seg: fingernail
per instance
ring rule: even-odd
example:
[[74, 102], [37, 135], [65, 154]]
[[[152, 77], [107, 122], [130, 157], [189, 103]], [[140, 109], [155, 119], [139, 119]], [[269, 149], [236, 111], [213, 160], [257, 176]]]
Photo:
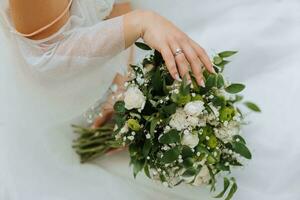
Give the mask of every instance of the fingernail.
[[200, 81], [200, 86], [205, 87], [205, 83], [203, 79]]
[[192, 82], [190, 79], [186, 82], [189, 84], [193, 83]]
[[175, 74], [175, 78], [176, 80], [181, 82], [183, 80], [179, 77], [178, 73], [176, 76]]

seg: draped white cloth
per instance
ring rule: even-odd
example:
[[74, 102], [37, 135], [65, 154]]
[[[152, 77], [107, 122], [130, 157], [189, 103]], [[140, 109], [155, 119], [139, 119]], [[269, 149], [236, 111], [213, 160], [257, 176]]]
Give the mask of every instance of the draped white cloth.
[[[196, 188], [180, 186], [175, 189], [164, 188], [140, 175], [134, 180], [128, 164], [128, 155], [124, 153], [101, 159], [94, 164], [81, 165], [71, 147], [73, 136], [69, 124], [105, 92], [115, 72], [126, 64], [127, 54], [121, 54], [105, 64], [97, 66], [85, 66], [84, 70], [66, 78], [58, 79], [46, 78], [38, 73], [32, 73], [32, 69], [28, 67], [11, 35], [1, 27], [0, 36], [0, 175], [0, 200], [62, 200], [107, 199], [141, 200], [152, 199], [212, 199], [207, 188]], [[261, 106], [263, 113], [250, 115], [251, 124], [244, 129], [245, 135], [253, 152], [253, 159], [245, 167], [234, 172], [240, 186], [235, 199], [244, 200], [260, 199], [265, 200], [291, 200], [300, 199], [300, 167], [300, 141], [298, 122], [300, 95], [299, 63], [300, 51], [300, 12], [300, 3], [296, 0], [285, 1], [273, 0], [260, 1], [244, 0], [239, 2], [232, 0], [221, 1], [211, 0], [193, 1], [167, 0], [163, 1], [154, 0], [150, 1], [135, 1], [136, 7], [151, 8], [172, 20], [197, 41], [205, 47], [212, 56], [214, 52], [228, 49], [240, 51], [225, 71], [232, 81], [246, 82], [247, 88], [244, 93], [247, 98], [256, 102]]]

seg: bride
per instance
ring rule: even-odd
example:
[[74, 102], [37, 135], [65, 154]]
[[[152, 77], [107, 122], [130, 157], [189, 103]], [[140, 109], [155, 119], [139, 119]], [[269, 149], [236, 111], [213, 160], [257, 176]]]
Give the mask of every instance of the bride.
[[[10, 135], [5, 139], [4, 150], [12, 150], [3, 155], [8, 162], [2, 166], [5, 173], [0, 175], [3, 182], [3, 199], [10, 199], [97, 199], [140, 199], [139, 194], [144, 193], [142, 188], [136, 192], [137, 186], [133, 190], [130, 179], [122, 180], [122, 174], [128, 167], [119, 161], [111, 162], [112, 165], [120, 165], [120, 172], [119, 176], [111, 174], [103, 168], [92, 165], [80, 165], [76, 156], [71, 150], [72, 132], [69, 125], [75, 120], [100, 97], [104, 95], [113, 79], [116, 84], [122, 84], [122, 76], [117, 74], [125, 71], [130, 52], [126, 51], [135, 41], [141, 38], [152, 47], [160, 51], [166, 62], [167, 67], [174, 79], [180, 80], [188, 71], [190, 67], [194, 74], [199, 85], [204, 86], [202, 75], [202, 67], [206, 67], [210, 72], [215, 73], [205, 50], [169, 21], [154, 12], [143, 10], [130, 11], [130, 2], [126, 1], [100, 0], [10, 0], [2, 1], [3, 17], [10, 38], [17, 48], [15, 56], [24, 58], [16, 63], [13, 68], [6, 69], [4, 79], [11, 82], [11, 91], [7, 91], [6, 107], [2, 109], [6, 116], [2, 129]], [[108, 118], [112, 110], [110, 101], [97, 118], [98, 125]], [[18, 122], [13, 126], [12, 121]], [[143, 198], [148, 198], [145, 193]]]
[[[198, 66], [200, 61], [207, 67], [211, 66], [203, 50], [198, 53], [198, 47], [183, 33], [168, 21], [154, 13], [142, 10], [130, 12], [130, 4], [126, 1], [100, 0], [18, 0], [0, 0], [0, 9], [1, 13], [0, 24], [0, 192], [0, 200], [47, 200], [120, 199], [124, 200], [165, 199], [180, 200], [209, 199], [210, 195], [206, 188], [191, 188], [180, 186], [173, 190], [162, 187], [140, 175], [134, 180], [125, 153], [111, 155], [98, 160], [96, 164], [79, 164], [79, 160], [71, 147], [74, 136], [69, 125], [85, 119], [86, 109], [90, 107], [102, 97], [106, 97], [107, 91], [117, 73], [124, 74], [131, 50], [126, 50], [140, 35], [151, 46], [165, 51], [165, 58], [176, 79], [176, 70], [180, 78], [189, 64]], [[233, 78], [247, 82], [247, 96], [255, 101], [262, 107], [263, 113], [253, 117], [253, 124], [246, 128], [249, 145], [253, 150], [254, 158], [242, 172], [236, 172], [240, 187], [236, 195], [238, 200], [292, 200], [300, 198], [299, 185], [299, 165], [300, 161], [298, 117], [300, 108], [299, 61], [300, 34], [299, 13], [299, 1], [258, 1], [246, 0], [242, 2], [230, 1], [215, 2], [202, 0], [201, 6], [195, 6], [195, 0], [142, 1], [149, 5], [159, 1], [161, 7], [155, 7], [167, 16], [175, 19], [194, 38], [201, 37], [204, 45], [225, 49], [229, 48], [243, 51], [238, 58], [226, 72]], [[197, 17], [204, 22], [200, 26], [195, 26]], [[199, 77], [197, 82], [201, 85], [201, 73], [193, 72]], [[197, 60], [191, 59], [192, 53]], [[267, 11], [267, 15], [258, 15]]]

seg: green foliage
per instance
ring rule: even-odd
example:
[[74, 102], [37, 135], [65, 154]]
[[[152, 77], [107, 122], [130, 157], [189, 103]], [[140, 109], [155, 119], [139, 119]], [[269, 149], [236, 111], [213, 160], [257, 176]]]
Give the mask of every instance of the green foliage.
[[[252, 102], [240, 102], [244, 99], [238, 93], [244, 90], [245, 85], [238, 83], [228, 85], [222, 74], [225, 65], [229, 63], [227, 58], [234, 55], [237, 51], [225, 51], [218, 54], [212, 59], [216, 73], [210, 73], [204, 68], [203, 73], [206, 87], [199, 86], [192, 72], [190, 72], [191, 84], [185, 76], [181, 82], [173, 79], [168, 71], [162, 56], [157, 50], [153, 50], [146, 44], [137, 42], [135, 46], [151, 52], [143, 60], [141, 64], [131, 65], [133, 76], [127, 83], [128, 87], [133, 86], [138, 88], [146, 98], [144, 109], [127, 110], [124, 101], [117, 101], [114, 106], [114, 114], [111, 126], [104, 126], [97, 129], [77, 127], [75, 131], [79, 136], [73, 146], [83, 162], [85, 162], [106, 154], [109, 150], [128, 147], [134, 177], [143, 170], [146, 176], [150, 178], [159, 177], [160, 181], [168, 183], [170, 187], [175, 186], [185, 181], [184, 177], [188, 177], [190, 185], [203, 167], [207, 167], [209, 171], [209, 183], [211, 191], [215, 191], [217, 181], [216, 177], [223, 172], [230, 173], [233, 166], [242, 166], [242, 162], [231, 153], [232, 151], [248, 159], [252, 158], [251, 152], [246, 145], [245, 139], [240, 135], [236, 135], [226, 140], [218, 135], [219, 131], [231, 131], [232, 125], [236, 125], [239, 129], [243, 124], [243, 114], [237, 106], [238, 102], [244, 103], [251, 111], [260, 112], [260, 108]], [[224, 189], [215, 198], [222, 198], [231, 199], [237, 189], [237, 185], [234, 179], [224, 177]], [[199, 100], [203, 102], [203, 112], [196, 115], [189, 114], [184, 107], [188, 103]], [[182, 124], [183, 130], [170, 123], [172, 120]], [[173, 116], [178, 109], [182, 110], [183, 115]], [[178, 182], [172, 183], [173, 177], [178, 178]], [[192, 109], [195, 104], [191, 104], [187, 109]], [[198, 142], [194, 148], [193, 142]], [[226, 92], [234, 95], [223, 94]], [[198, 138], [191, 137], [196, 135]]]
[[222, 51], [224, 52], [220, 52], [218, 55], [222, 58], [230, 57], [231, 56], [237, 53], [237, 51]]
[[217, 198], [222, 198], [226, 192], [230, 185], [230, 182], [228, 178], [226, 177], [224, 177], [224, 186], [222, 187], [224, 187], [223, 191], [216, 196], [214, 197]]
[[261, 112], [261, 110], [257, 105], [252, 102], [247, 101], [247, 102], [244, 103], [249, 109], [255, 112]]
[[252, 157], [250, 150], [248, 149], [246, 145], [242, 142], [238, 142], [234, 141], [233, 143], [232, 141], [232, 146], [234, 151], [244, 157], [248, 159], [251, 159]]
[[232, 94], [238, 93], [244, 90], [245, 89], [245, 85], [237, 83], [233, 84], [232, 84], [225, 88], [225, 91]]
[[173, 129], [168, 132], [162, 135], [162, 137], [160, 137], [159, 142], [163, 144], [168, 144], [173, 143], [180, 142], [180, 136], [178, 131], [174, 129]]
[[161, 162], [164, 164], [170, 163], [176, 160], [180, 154], [181, 152], [179, 147], [177, 146], [173, 148], [172, 148], [169, 150], [165, 152], [164, 153], [162, 159], [161, 157]]
[[145, 43], [139, 42], [135, 42], [135, 45], [139, 48], [143, 50], [148, 50], [146, 51], [151, 50], [153, 49], [151, 48], [147, 45]]

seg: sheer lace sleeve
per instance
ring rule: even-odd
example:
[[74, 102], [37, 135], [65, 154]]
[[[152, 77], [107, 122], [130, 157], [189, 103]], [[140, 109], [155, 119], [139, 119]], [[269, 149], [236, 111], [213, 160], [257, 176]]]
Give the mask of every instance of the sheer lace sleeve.
[[40, 72], [56, 71], [58, 70], [65, 73], [81, 68], [94, 65], [100, 66], [113, 57], [125, 49], [125, 45], [123, 29], [123, 17], [119, 17], [100, 22], [92, 26], [81, 27], [68, 31], [64, 31], [53, 38], [44, 42], [34, 43], [35, 42], [22, 39], [19, 41], [21, 50], [24, 55], [24, 57], [29, 65], [33, 69]]

